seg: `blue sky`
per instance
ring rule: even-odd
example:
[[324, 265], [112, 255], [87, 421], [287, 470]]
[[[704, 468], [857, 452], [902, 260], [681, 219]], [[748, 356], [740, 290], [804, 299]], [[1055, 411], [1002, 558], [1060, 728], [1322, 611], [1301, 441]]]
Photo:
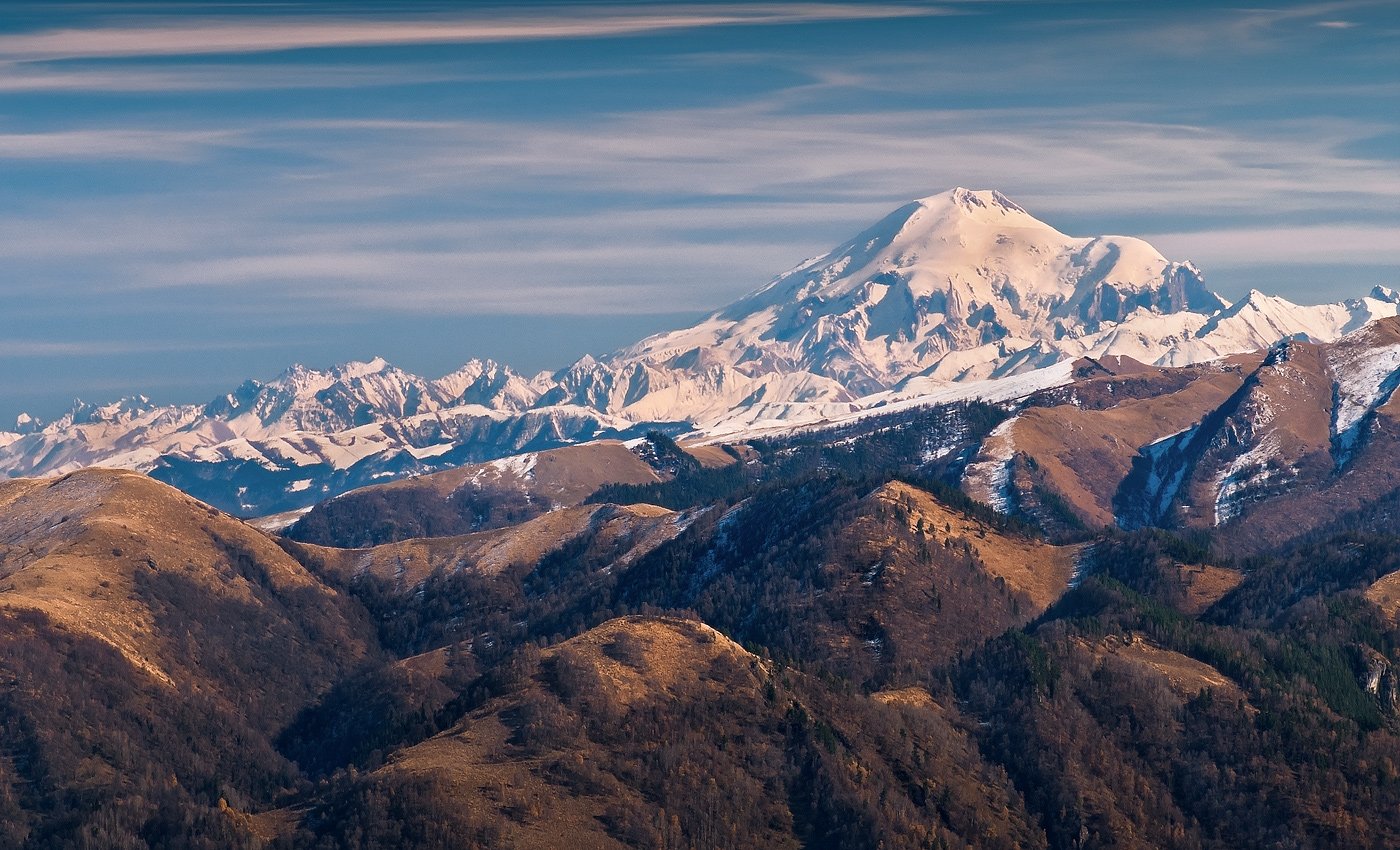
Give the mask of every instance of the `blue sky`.
[[380, 355], [421, 374], [440, 375], [475, 355], [500, 358], [526, 371], [555, 367], [691, 320], [833, 245], [905, 201], [957, 185], [998, 188], [1066, 233], [1143, 235], [1174, 259], [1194, 259], [1227, 297], [1255, 287], [1310, 303], [1361, 294], [1377, 283], [1400, 285], [1400, 2], [1275, 3], [1262, 7], [1190, 2], [704, 3], [28, 3], [5, 0], [0, 36], [0, 419], [26, 409], [51, 418], [77, 396], [97, 402], [140, 391], [159, 401], [204, 401], [250, 377], [270, 378], [294, 361], [316, 366]]

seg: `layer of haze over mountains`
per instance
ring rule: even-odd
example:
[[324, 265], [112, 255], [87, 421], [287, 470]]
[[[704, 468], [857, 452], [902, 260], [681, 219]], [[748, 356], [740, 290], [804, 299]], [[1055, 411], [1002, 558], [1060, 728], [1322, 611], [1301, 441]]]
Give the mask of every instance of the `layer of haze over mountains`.
[[0, 20], [0, 402], [0, 422], [26, 410], [53, 421], [78, 397], [94, 402], [145, 393], [158, 403], [202, 404], [255, 375], [265, 380], [296, 361], [319, 368], [380, 355], [416, 375], [443, 376], [471, 357], [489, 357], [529, 374], [616, 349], [663, 328], [685, 326], [796, 261], [823, 252], [908, 200], [956, 185], [996, 187], [1067, 234], [1135, 233], [1172, 259], [1199, 263], [1211, 289], [1236, 302], [1253, 287], [1306, 305], [1354, 297], [1397, 277], [1395, 3], [1285, 3], [1250, 9], [1211, 3], [511, 4], [377, 3], [327, 4], [143, 3], [66, 4], [10, 2]]

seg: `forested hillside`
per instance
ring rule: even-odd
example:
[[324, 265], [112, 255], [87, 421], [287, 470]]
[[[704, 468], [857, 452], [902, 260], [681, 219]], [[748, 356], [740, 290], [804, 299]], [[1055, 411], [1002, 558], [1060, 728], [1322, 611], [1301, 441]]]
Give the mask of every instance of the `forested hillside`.
[[1400, 843], [1400, 633], [1393, 577], [1400, 568], [1400, 536], [1344, 531], [1245, 559], [1221, 551], [1209, 531], [1091, 531], [1081, 523], [1005, 517], [956, 490], [978, 442], [1006, 416], [997, 407], [965, 404], [734, 447], [727, 463], [701, 461], [658, 434], [642, 449], [651, 482], [591, 482], [576, 506], [462, 533], [348, 549], [276, 539], [138, 475], [87, 470], [57, 481], [6, 483], [0, 652], [0, 843], [19, 848], [158, 847], [327, 848], [880, 848], [1393, 847]]

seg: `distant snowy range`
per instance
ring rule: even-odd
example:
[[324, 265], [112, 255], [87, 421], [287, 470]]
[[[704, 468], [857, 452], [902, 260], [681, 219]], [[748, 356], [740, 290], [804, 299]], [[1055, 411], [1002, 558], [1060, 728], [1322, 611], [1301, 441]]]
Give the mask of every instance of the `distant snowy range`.
[[585, 357], [561, 370], [527, 377], [491, 360], [473, 360], [449, 375], [431, 381], [375, 359], [319, 371], [296, 366], [269, 382], [250, 381], [205, 405], [156, 405], [139, 396], [97, 406], [80, 402], [52, 423], [21, 415], [12, 431], [0, 432], [0, 471], [9, 476], [56, 476], [91, 465], [140, 470], [238, 516], [259, 516], [296, 510], [357, 487], [458, 465], [589, 440], [637, 437], [652, 429], [716, 439], [735, 439], [957, 399], [1007, 400], [1068, 382], [1076, 359], [1120, 355], [1156, 365], [1183, 365], [1265, 348], [1287, 337], [1330, 343], [1380, 318], [1395, 316], [1400, 295], [1384, 287], [1339, 303], [1304, 307], [1254, 290], [1233, 304], [1210, 290], [1196, 266], [1168, 260], [1145, 241], [1125, 236], [1071, 237], [1040, 221], [997, 191], [955, 189], [905, 205], [834, 250], [800, 265], [689, 328], [658, 334], [602, 358]]

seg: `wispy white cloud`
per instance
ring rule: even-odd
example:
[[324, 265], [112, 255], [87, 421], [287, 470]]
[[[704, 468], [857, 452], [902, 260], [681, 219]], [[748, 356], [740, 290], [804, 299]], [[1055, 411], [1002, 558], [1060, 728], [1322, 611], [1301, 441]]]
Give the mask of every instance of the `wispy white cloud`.
[[[291, 302], [334, 303], [335, 308], [369, 308], [404, 313], [426, 311], [437, 313], [639, 314], [715, 308], [713, 285], [728, 282], [735, 296], [753, 287], [733, 258], [734, 245], [723, 251], [718, 246], [680, 242], [658, 243], [564, 247], [539, 246], [527, 251], [483, 248], [448, 251], [426, 249], [364, 250], [341, 244], [337, 250], [261, 253], [148, 264], [138, 282], [123, 288], [130, 293], [143, 288], [231, 288]], [[783, 257], [785, 245], [749, 245], [745, 252], [750, 263], [756, 253]]]
[[[886, 203], [737, 202], [714, 206], [668, 206], [652, 201], [645, 206], [575, 211], [569, 209], [451, 219], [284, 222], [269, 216], [256, 197], [224, 196], [200, 209], [170, 210], [147, 204], [125, 206], [119, 201], [85, 204], [81, 211], [60, 204], [43, 217], [0, 217], [0, 255], [12, 269], [36, 269], [39, 274], [13, 273], [4, 289], [14, 297], [69, 291], [75, 299], [95, 294], [139, 304], [176, 297], [206, 300], [217, 290], [233, 299], [223, 312], [248, 309], [265, 326], [269, 304], [321, 304], [320, 308], [473, 313], [502, 312], [620, 313], [637, 314], [710, 309], [751, 289], [775, 273], [847, 235], [845, 222], [870, 220], [887, 212]], [[99, 262], [101, 273], [66, 271]], [[774, 232], [778, 221], [788, 232]]]
[[[249, 123], [234, 131], [89, 130], [0, 135], [0, 158], [191, 159], [234, 145], [268, 154], [254, 170], [230, 166], [208, 185], [173, 188], [149, 209], [102, 207], [90, 198], [40, 217], [0, 219], [0, 255], [37, 265], [77, 258], [106, 258], [102, 276], [72, 283], [109, 292], [246, 290], [263, 303], [332, 301], [373, 309], [472, 311], [640, 312], [714, 307], [806, 257], [820, 252], [900, 202], [958, 184], [1003, 189], [1054, 225], [1065, 217], [1109, 231], [1149, 210], [1176, 218], [1239, 222], [1218, 236], [1174, 231], [1162, 236], [1164, 252], [1210, 265], [1318, 259], [1340, 265], [1397, 262], [1393, 225], [1400, 205], [1400, 175], [1389, 162], [1347, 154], [1348, 144], [1386, 130], [1387, 126], [1332, 118], [1211, 125], [1132, 119], [1152, 112], [1145, 104], [1097, 102], [1072, 108], [934, 109], [845, 109], [824, 103], [831, 91], [866, 88], [917, 92], [919, 80], [866, 65], [819, 67], [797, 62], [809, 80], [723, 107], [504, 120], [381, 117]], [[511, 219], [452, 200], [492, 196], [537, 202]], [[1001, 85], [1027, 70], [1014, 63], [993, 78]], [[1332, 223], [1299, 229], [1296, 222], [1308, 218]], [[1328, 4], [1321, 15], [1358, 4]]]
[[768, 197], [862, 201], [935, 191], [955, 183], [999, 186], [1062, 209], [1103, 211], [1194, 208], [1206, 213], [1394, 210], [1400, 198], [1400, 178], [1392, 163], [1340, 154], [1345, 144], [1378, 132], [1376, 125], [1332, 120], [1263, 122], [1241, 129], [1104, 119], [1094, 111], [1037, 109], [875, 112], [832, 117], [746, 107], [690, 110], [614, 116], [587, 126], [478, 122], [364, 127], [382, 141], [323, 148], [319, 165], [286, 174], [308, 202], [339, 203], [435, 193], [453, 185], [471, 189], [548, 184], [558, 192], [623, 191], [639, 195], [739, 198]]
[[[1221, 236], [1174, 231], [1162, 236], [1164, 252], [1210, 266], [1291, 261], [1350, 265], [1400, 262], [1395, 250], [1400, 180], [1391, 163], [1342, 154], [1346, 144], [1378, 129], [1362, 122], [1265, 122], [1231, 130], [1175, 124], [1103, 120], [1080, 110], [1042, 109], [883, 112], [831, 118], [748, 104], [739, 107], [615, 115], [582, 124], [374, 120], [270, 124], [250, 129], [244, 144], [316, 154], [316, 164], [262, 169], [239, 191], [226, 184], [219, 195], [167, 196], [139, 207], [83, 201], [79, 215], [57, 205], [48, 216], [0, 219], [0, 255], [39, 265], [83, 256], [106, 258], [103, 276], [83, 285], [105, 291], [246, 291], [257, 304], [330, 303], [403, 311], [632, 313], [716, 307], [840, 240], [905, 200], [959, 184], [1003, 189], [1050, 223], [1094, 221], [1093, 232], [1125, 230], [1122, 219], [1146, 212], [1227, 224]], [[471, 208], [404, 220], [395, 210], [493, 194], [538, 202], [509, 216]], [[1298, 220], [1328, 221], [1299, 229]], [[295, 201], [284, 209], [268, 197]]]
[[291, 66], [279, 65], [215, 65], [207, 61], [173, 67], [74, 67], [49, 63], [0, 62], [0, 94], [21, 93], [66, 92], [164, 93], [383, 87], [442, 82], [488, 81], [508, 78], [502, 74], [469, 74], [442, 68], [413, 68], [342, 65]]
[[1328, 0], [1328, 2], [1284, 4], [1255, 7], [1240, 7], [1231, 10], [1238, 18], [1240, 28], [1264, 29], [1295, 21], [1307, 21], [1341, 12], [1388, 6], [1389, 0]]
[[74, 28], [0, 36], [0, 58], [16, 60], [48, 60], [82, 58], [258, 53], [303, 49], [593, 38], [644, 34], [653, 32], [723, 26], [791, 24], [810, 22], [918, 17], [949, 13], [946, 9], [921, 5], [842, 3], [758, 3], [721, 5], [689, 4], [581, 9], [569, 15], [562, 6], [546, 14], [483, 15], [406, 19], [302, 19], [291, 17], [271, 17], [252, 22], [238, 19], [208, 20], [195, 24]]
[[33, 358], [81, 358], [143, 354], [209, 352], [239, 350], [244, 348], [273, 347], [272, 343], [239, 339], [191, 341], [168, 341], [151, 339], [137, 340], [87, 340], [75, 341], [0, 339], [0, 358], [20, 359]]
[[[1180, 15], [1167, 15], [1129, 26], [1119, 33], [1120, 41], [1129, 45], [1141, 55], [1167, 53], [1182, 55], [1200, 55], [1226, 48], [1234, 52], [1258, 53], [1286, 49], [1292, 42], [1290, 37], [1294, 32], [1342, 24], [1350, 26], [1354, 22], [1334, 16], [1350, 13], [1367, 14], [1367, 10], [1385, 10], [1393, 7], [1393, 0], [1335, 0], [1321, 3], [1282, 3], [1263, 6], [1239, 6], [1223, 4], [1213, 10], [1183, 5]], [[1118, 21], [1103, 25], [1110, 28], [1118, 25]]]
[[194, 58], [179, 65], [114, 66], [99, 60], [84, 68], [65, 63], [14, 61], [0, 62], [0, 95], [22, 93], [81, 93], [88, 92], [157, 94], [195, 92], [223, 92], [396, 87], [439, 83], [482, 84], [505, 82], [544, 82], [615, 78], [646, 73], [640, 68], [597, 68], [562, 70], [524, 69], [480, 69], [430, 65], [410, 66], [327, 64], [213, 64], [207, 59]]
[[0, 133], [0, 159], [47, 159], [189, 161], [197, 159], [212, 147], [233, 145], [243, 138], [243, 133], [233, 130], [168, 130], [102, 128], [21, 133]]
[[1359, 223], [1309, 226], [1249, 227], [1229, 227], [1202, 231], [1150, 234], [1145, 237], [1163, 252], [1173, 256], [1193, 259], [1206, 267], [1233, 268], [1293, 264], [1316, 265], [1370, 265], [1397, 264], [1396, 246], [1400, 244], [1400, 224], [1378, 226]]

